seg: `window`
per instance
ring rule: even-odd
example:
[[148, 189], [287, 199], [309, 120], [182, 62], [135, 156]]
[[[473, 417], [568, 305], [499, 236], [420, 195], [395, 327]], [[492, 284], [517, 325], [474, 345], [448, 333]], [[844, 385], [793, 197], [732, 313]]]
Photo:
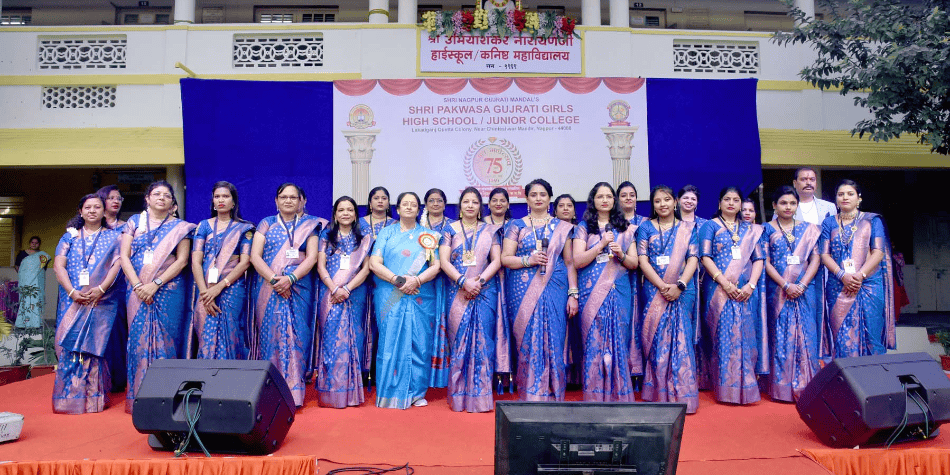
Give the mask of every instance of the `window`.
[[634, 28], [666, 28], [666, 13], [665, 9], [635, 8], [630, 8], [630, 26]]
[[4, 8], [0, 17], [0, 25], [31, 25], [32, 15], [31, 9], [26, 9]]
[[328, 7], [310, 8], [286, 7], [255, 7], [255, 21], [258, 23], [313, 23], [334, 22], [339, 10], [337, 6], [326, 6]]
[[22, 217], [24, 210], [24, 197], [0, 197], [0, 266], [13, 266], [17, 252], [19, 247], [18, 243]]
[[171, 24], [172, 16], [172, 12], [171, 8], [121, 8], [117, 10], [117, 24], [130, 25], [136, 25]]

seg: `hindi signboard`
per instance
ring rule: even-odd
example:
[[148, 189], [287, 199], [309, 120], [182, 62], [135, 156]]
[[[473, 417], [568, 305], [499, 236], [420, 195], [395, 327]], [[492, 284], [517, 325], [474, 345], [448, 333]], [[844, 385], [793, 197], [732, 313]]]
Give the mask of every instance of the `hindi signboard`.
[[467, 35], [430, 37], [428, 31], [422, 30], [420, 34], [420, 72], [482, 73], [532, 73], [581, 74], [581, 41], [573, 36], [558, 38], [548, 38], [480, 36]]

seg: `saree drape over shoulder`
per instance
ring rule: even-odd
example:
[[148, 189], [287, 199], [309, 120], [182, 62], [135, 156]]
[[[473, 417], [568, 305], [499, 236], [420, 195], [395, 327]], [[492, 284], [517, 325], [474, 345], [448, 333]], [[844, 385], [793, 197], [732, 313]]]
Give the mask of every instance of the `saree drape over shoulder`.
[[[430, 377], [430, 387], [442, 388], [447, 386], [450, 372], [449, 361], [450, 348], [451, 344], [448, 337], [447, 320], [447, 294], [450, 283], [446, 278], [444, 273], [440, 272], [434, 280], [436, 295], [436, 317], [435, 332], [433, 336], [433, 370]], [[441, 237], [445, 229], [449, 227], [453, 221], [445, 217], [440, 223], [434, 224], [428, 222], [424, 224], [437, 235]]]
[[[634, 398], [631, 374], [642, 374], [642, 356], [638, 349], [632, 310], [630, 304], [632, 300], [629, 272], [610, 252], [605, 253], [578, 271], [579, 305], [579, 323], [582, 346], [582, 385], [585, 401], [609, 401], [632, 402]], [[582, 221], [575, 228], [573, 239], [583, 242], [588, 250], [601, 241], [601, 233], [589, 234], [586, 222]], [[635, 241], [635, 228], [629, 225], [623, 233], [616, 232], [615, 241], [626, 251]]]
[[[273, 290], [273, 286], [264, 279], [270, 277], [256, 274], [252, 286], [252, 296], [256, 298], [254, 309], [254, 327], [257, 337], [252, 339], [251, 358], [271, 361], [278, 369], [285, 379], [297, 406], [302, 406], [306, 390], [305, 375], [310, 354], [310, 346], [313, 339], [311, 324], [314, 317], [314, 291], [313, 280], [310, 274], [302, 277], [292, 286], [290, 298], [285, 298]], [[281, 223], [281, 217], [277, 215], [262, 219], [256, 231], [266, 237], [262, 258], [276, 276], [291, 274], [305, 260], [308, 252], [318, 252], [307, 247], [307, 238], [316, 233], [322, 221], [310, 215], [304, 215], [285, 225]], [[298, 251], [296, 257], [288, 257], [287, 251], [293, 249]]]
[[[422, 283], [417, 295], [407, 295], [387, 281], [375, 277], [376, 286], [374, 299], [379, 336], [376, 369], [377, 395], [376, 403], [378, 407], [405, 409], [418, 399], [424, 398], [430, 383], [434, 366], [441, 363], [433, 360], [433, 344], [435, 332], [437, 307], [435, 286], [433, 282]], [[424, 233], [432, 236], [437, 244], [442, 237], [421, 225], [407, 231], [401, 231], [401, 225], [397, 223], [383, 229], [379, 234], [371, 255], [382, 257], [384, 266], [397, 275], [418, 275], [428, 268], [427, 254], [419, 241], [420, 235]], [[436, 248], [432, 253], [433, 258], [438, 259], [438, 252]]]
[[[819, 369], [820, 351], [823, 330], [822, 293], [820, 268], [813, 281], [798, 298], [790, 299], [779, 284], [767, 277], [766, 293], [771, 355], [771, 370], [769, 378], [769, 394], [773, 399], [793, 402]], [[802, 282], [812, 256], [817, 256], [817, 245], [821, 232], [818, 226], [805, 222], [798, 222], [791, 231], [790, 236], [786, 236], [778, 222], [773, 220], [763, 226], [762, 242], [767, 248], [768, 260], [785, 281], [796, 284]]]
[[[370, 275], [366, 282], [366, 302], [364, 306], [364, 317], [363, 321], [364, 333], [366, 339], [365, 350], [361, 360], [363, 365], [362, 371], [368, 375], [370, 384], [372, 385], [374, 376], [370, 373], [375, 363], [378, 333], [375, 317], [376, 313], [373, 300], [375, 281]], [[369, 239], [369, 249], [371, 253], [378, 234], [386, 227], [397, 222], [393, 218], [389, 217], [382, 221], [370, 221], [371, 216], [365, 216], [359, 220], [360, 230], [365, 239]]]
[[[641, 396], [645, 401], [686, 403], [688, 413], [695, 413], [698, 408], [698, 388], [695, 348], [699, 315], [695, 305], [697, 291], [695, 278], [686, 282], [687, 287], [675, 301], [667, 301], [653, 283], [644, 278], [642, 318], [639, 332], [644, 356], [644, 378]], [[650, 264], [665, 283], [675, 284], [680, 278], [690, 257], [698, 258], [699, 252], [695, 223], [678, 221], [675, 225], [661, 233], [649, 220], [638, 228], [637, 239], [638, 254], [649, 258]], [[660, 256], [665, 256], [663, 260], [666, 264], [660, 264]]]
[[[56, 335], [56, 344], [61, 350], [53, 392], [53, 410], [58, 413], [77, 414], [103, 411], [109, 400], [110, 370], [105, 358], [106, 348], [120, 306], [124, 306], [123, 289], [113, 286], [113, 282], [104, 280], [112, 268], [119, 265], [119, 250], [121, 231], [104, 228], [91, 236], [71, 228], [61, 238], [56, 249], [56, 255], [66, 257], [66, 270], [72, 287], [77, 293], [99, 286], [106, 291], [95, 306], [79, 304], [71, 299], [63, 286], [59, 287]], [[89, 285], [80, 285], [80, 273], [88, 272]]]
[[[129, 335], [127, 351], [129, 389], [126, 398], [126, 411], [131, 412], [133, 401], [148, 367], [154, 359], [181, 358], [187, 356], [187, 336], [192, 331], [187, 321], [187, 298], [190, 287], [189, 276], [184, 270], [158, 288], [151, 304], [144, 304], [132, 290], [131, 285], [127, 285], [127, 317], [129, 321]], [[177, 246], [184, 239], [190, 239], [196, 225], [172, 217], [166, 221], [151, 219], [144, 213], [130, 217], [123, 232], [132, 236], [131, 261], [139, 280], [144, 283], [151, 282], [165, 271], [176, 259]], [[145, 264], [146, 251], [152, 252], [152, 263]]]
[[542, 275], [539, 266], [506, 270], [507, 287], [506, 303], [518, 357], [516, 378], [520, 400], [530, 401], [563, 400], [566, 385], [567, 349], [567, 304], [568, 276], [567, 267], [562, 258], [562, 250], [572, 237], [573, 227], [570, 223], [554, 218], [545, 226], [532, 227], [525, 219], [512, 220], [504, 238], [517, 243], [516, 257], [528, 256], [537, 249], [536, 245], [541, 239], [548, 238], [546, 274]]
[[[454, 283], [448, 286], [446, 304], [448, 311], [448, 339], [450, 346], [448, 392], [449, 407], [454, 411], [485, 412], [493, 410], [492, 380], [499, 358], [507, 360], [507, 335], [502, 336], [504, 350], [498, 353], [496, 337], [505, 330], [498, 313], [498, 280], [493, 278], [485, 282], [476, 298], [468, 300]], [[492, 246], [500, 246], [501, 225], [478, 223], [476, 229], [456, 232], [452, 226], [445, 226], [442, 243], [451, 247], [450, 263], [469, 281], [476, 280], [489, 264]], [[474, 253], [474, 265], [464, 265], [463, 257], [466, 250]]]
[[[330, 303], [330, 295], [333, 290], [320, 281], [320, 298], [317, 304], [318, 325], [317, 356], [315, 375], [319, 402], [322, 406], [338, 408], [361, 405], [365, 400], [362, 381], [363, 359], [367, 343], [365, 323], [366, 293], [368, 286], [365, 282], [356, 287], [349, 285], [350, 294], [346, 300], [335, 304]], [[320, 236], [319, 251], [326, 255], [326, 269], [336, 287], [347, 285], [360, 271], [369, 255], [372, 239], [365, 234], [358, 245], [353, 232], [345, 236], [339, 235], [336, 245], [328, 241], [329, 230], [324, 230]]]
[[[730, 299], [718, 284], [710, 278], [704, 282], [705, 318], [711, 341], [711, 352], [709, 356], [709, 370], [710, 384], [718, 401], [739, 404], [753, 403], [761, 398], [756, 374], [766, 374], [768, 370], [768, 350], [763, 292], [764, 276], [763, 271], [750, 298], [743, 303]], [[708, 220], [702, 227], [699, 234], [701, 256], [711, 258], [725, 278], [741, 287], [749, 281], [753, 261], [765, 259], [765, 250], [760, 241], [762, 226], [748, 224], [739, 220], [737, 233], [740, 239], [737, 243], [733, 243], [732, 234], [716, 220]], [[739, 250], [738, 259], [734, 259], [732, 249], [735, 244]]]
[[[218, 315], [210, 315], [200, 301], [197, 287], [193, 289], [192, 308], [193, 323], [197, 339], [197, 357], [203, 359], [246, 359], [248, 354], [247, 328], [248, 300], [248, 289], [246, 277], [242, 275], [219, 293], [217, 304], [221, 311]], [[231, 273], [238, 264], [242, 255], [249, 255], [255, 227], [251, 223], [232, 221], [226, 225], [218, 225], [218, 229], [215, 233], [215, 218], [201, 221], [196, 230], [192, 252], [199, 251], [203, 253], [202, 267], [205, 281], [209, 287], [214, 284], [208, 283], [209, 273], [212, 268], [217, 269], [218, 280], [222, 280]]]
[[880, 250], [885, 254], [879, 265], [869, 273], [856, 295], [849, 296], [843, 292], [843, 283], [829, 273], [825, 288], [826, 314], [830, 332], [829, 341], [833, 357], [851, 357], [885, 353], [887, 349], [896, 349], [895, 316], [893, 301], [893, 275], [890, 244], [882, 218], [878, 214], [861, 212], [852, 225], [840, 227], [835, 216], [830, 216], [823, 221], [822, 234], [818, 246], [821, 254], [829, 254], [843, 270], [845, 259], [853, 259], [856, 270], [860, 270], [868, 259], [872, 250]]

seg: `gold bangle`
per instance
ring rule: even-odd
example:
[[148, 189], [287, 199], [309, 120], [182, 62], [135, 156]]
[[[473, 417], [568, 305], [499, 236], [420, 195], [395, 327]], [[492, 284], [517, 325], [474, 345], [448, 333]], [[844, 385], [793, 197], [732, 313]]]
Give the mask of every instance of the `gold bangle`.
[[721, 272], [717, 272], [712, 278], [712, 280], [716, 283], [718, 283], [717, 278], [723, 274]]
[[231, 283], [227, 277], [226, 276], [223, 280], [225, 283], [227, 288], [231, 286]]

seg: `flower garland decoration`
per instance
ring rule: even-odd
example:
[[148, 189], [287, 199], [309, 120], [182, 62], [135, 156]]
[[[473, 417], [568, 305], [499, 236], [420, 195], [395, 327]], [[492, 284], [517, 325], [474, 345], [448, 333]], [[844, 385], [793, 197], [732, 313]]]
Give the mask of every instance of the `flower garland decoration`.
[[516, 36], [529, 36], [533, 38], [564, 38], [571, 37], [582, 38], [575, 30], [577, 24], [576, 19], [550, 12], [523, 11], [519, 0], [515, 9], [503, 10], [498, 9], [486, 10], [478, 3], [474, 11], [428, 11], [423, 14], [421, 27], [428, 31], [430, 37], [433, 38], [445, 35], [450, 37], [468, 34], [472, 35], [505, 37]]

